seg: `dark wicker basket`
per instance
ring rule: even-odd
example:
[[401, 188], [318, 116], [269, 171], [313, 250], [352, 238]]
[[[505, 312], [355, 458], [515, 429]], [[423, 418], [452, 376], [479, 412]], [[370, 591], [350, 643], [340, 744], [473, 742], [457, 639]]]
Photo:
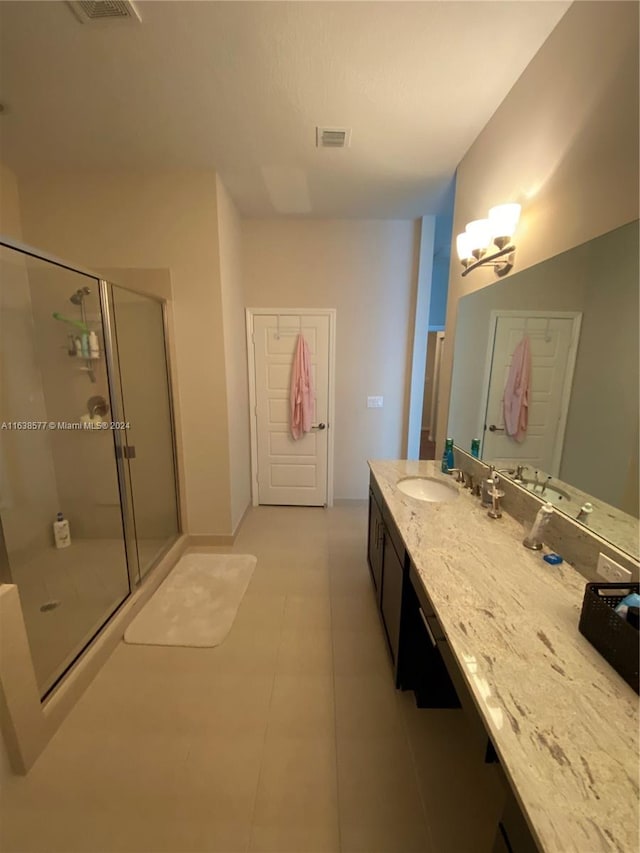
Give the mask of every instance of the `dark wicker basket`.
[[595, 583], [587, 583], [579, 625], [579, 630], [632, 688], [640, 694], [639, 677], [639, 631], [613, 610], [629, 592], [640, 593], [640, 584], [636, 583], [621, 584]]

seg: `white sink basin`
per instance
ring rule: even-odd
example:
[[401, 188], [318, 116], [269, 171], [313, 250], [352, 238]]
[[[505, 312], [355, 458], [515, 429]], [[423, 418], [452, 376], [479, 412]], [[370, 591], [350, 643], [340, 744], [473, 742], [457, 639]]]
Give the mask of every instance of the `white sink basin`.
[[543, 495], [540, 488], [534, 488], [534, 484], [530, 482], [525, 482], [525, 487], [534, 494], [542, 499], [555, 505], [561, 506], [570, 502], [571, 500], [569, 494], [562, 490], [548, 485]]
[[408, 496], [421, 500], [429, 502], [446, 502], [454, 500], [458, 495], [458, 489], [454, 486], [440, 480], [424, 477], [412, 477], [400, 480], [397, 484], [398, 489]]

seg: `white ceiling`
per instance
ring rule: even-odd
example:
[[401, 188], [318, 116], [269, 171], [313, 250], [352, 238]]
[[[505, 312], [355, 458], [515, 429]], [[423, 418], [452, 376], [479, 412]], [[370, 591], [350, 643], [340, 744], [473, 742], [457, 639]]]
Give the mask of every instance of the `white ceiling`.
[[[142, 23], [112, 21], [81, 25], [64, 2], [0, 2], [0, 100], [6, 107], [0, 119], [1, 157], [19, 174], [55, 169], [217, 169], [244, 216], [275, 216], [283, 213], [332, 217], [412, 217], [437, 212], [457, 164], [570, 4], [566, 2], [189, 2], [138, 2]], [[351, 147], [342, 151], [315, 148], [315, 125], [352, 128]]]

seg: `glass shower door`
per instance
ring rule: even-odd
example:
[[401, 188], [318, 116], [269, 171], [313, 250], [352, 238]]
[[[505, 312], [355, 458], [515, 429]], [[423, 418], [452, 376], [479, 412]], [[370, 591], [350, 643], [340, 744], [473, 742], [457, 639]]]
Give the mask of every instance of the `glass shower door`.
[[[2, 578], [18, 587], [40, 695], [46, 694], [130, 593], [130, 589], [115, 452], [117, 437], [107, 424], [112, 420], [104, 343], [105, 337], [98, 279], [6, 246], [0, 246], [0, 518], [8, 563]], [[71, 534], [65, 548], [56, 546], [53, 524], [59, 512], [68, 523], [58, 530]]]
[[123, 413], [126, 425], [124, 453], [127, 461], [131, 490], [140, 580], [144, 577], [158, 557], [177, 538], [179, 527], [169, 375], [166, 355], [163, 304], [154, 298], [110, 284]]

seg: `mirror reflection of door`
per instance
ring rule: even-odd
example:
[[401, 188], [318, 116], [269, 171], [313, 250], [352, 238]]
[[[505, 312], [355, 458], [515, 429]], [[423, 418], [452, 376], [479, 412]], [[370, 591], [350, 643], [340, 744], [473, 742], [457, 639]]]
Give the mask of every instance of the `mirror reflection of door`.
[[[482, 431], [484, 437], [482, 455], [499, 468], [521, 463], [556, 476], [559, 472], [573, 374], [579, 337], [581, 314], [577, 312], [510, 311], [506, 312], [492, 312], [489, 343], [490, 365], [485, 386]], [[529, 337], [531, 350], [531, 372], [529, 398], [528, 427], [523, 440], [519, 441], [508, 435], [505, 429], [503, 410], [504, 393], [513, 353], [525, 334]]]

